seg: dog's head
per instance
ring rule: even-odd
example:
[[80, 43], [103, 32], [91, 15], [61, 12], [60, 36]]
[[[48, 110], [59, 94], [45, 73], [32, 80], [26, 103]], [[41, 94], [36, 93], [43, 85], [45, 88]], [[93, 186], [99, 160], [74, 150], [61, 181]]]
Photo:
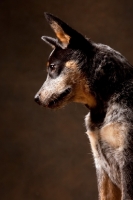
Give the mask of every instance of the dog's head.
[[62, 107], [67, 103], [72, 101], [75, 102], [79, 102], [84, 104], [88, 104], [90, 106], [95, 106], [95, 99], [90, 91], [88, 82], [84, 72], [89, 62], [88, 55], [92, 56], [93, 48], [94, 48], [92, 42], [76, 31], [70, 27], [65, 23], [56, 17], [50, 14], [45, 13], [45, 17], [54, 31], [56, 35], [57, 39], [46, 36], [42, 36], [42, 40], [49, 44], [53, 49], [49, 57], [47, 64], [47, 70], [48, 74], [46, 80], [38, 92], [35, 97], [35, 101], [41, 105], [45, 107], [54, 108]]

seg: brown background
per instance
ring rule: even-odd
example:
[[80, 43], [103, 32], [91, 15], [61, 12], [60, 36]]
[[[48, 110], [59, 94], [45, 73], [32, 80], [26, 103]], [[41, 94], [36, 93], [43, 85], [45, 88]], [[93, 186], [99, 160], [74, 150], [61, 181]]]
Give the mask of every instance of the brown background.
[[0, 50], [1, 74], [0, 72], [1, 88], [1, 95], [0, 99], [1, 113], [0, 120], [1, 124], [0, 133], [0, 199], [3, 200], [97, 200], [97, 188], [95, 170], [94, 164], [90, 149], [89, 141], [85, 133], [84, 121], [84, 117], [88, 110], [84, 106], [76, 104], [71, 104], [64, 109], [56, 112], [44, 109], [35, 104], [33, 97], [44, 81], [46, 76], [45, 68], [46, 60], [51, 50], [40, 38], [44, 34], [53, 36], [53, 32], [45, 21], [43, 12], [48, 11], [58, 16], [79, 31], [91, 38], [95, 41], [107, 44], [124, 54], [133, 64], [133, 0], [124, 1], [105, 0], [101, 1], [87, 0], [21, 0], [0, 0]]

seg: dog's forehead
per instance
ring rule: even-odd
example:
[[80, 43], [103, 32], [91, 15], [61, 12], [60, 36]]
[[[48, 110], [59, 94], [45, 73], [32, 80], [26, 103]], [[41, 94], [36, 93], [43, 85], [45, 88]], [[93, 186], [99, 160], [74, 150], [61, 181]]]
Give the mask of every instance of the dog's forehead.
[[55, 48], [50, 54], [48, 59], [49, 63], [56, 61], [60, 61], [65, 62], [69, 60], [70, 59], [72, 58], [70, 57], [74, 57], [74, 51], [71, 49], [65, 49], [59, 48]]

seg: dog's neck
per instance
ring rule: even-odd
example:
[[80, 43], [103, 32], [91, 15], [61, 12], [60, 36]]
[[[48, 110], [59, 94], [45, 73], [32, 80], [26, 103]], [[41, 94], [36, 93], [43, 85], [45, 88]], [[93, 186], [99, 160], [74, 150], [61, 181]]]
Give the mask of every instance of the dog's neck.
[[91, 121], [89, 129], [90, 128], [92, 130], [96, 129], [94, 128], [99, 128], [103, 122], [106, 115], [107, 110], [107, 106], [106, 102], [105, 104], [98, 103], [95, 107], [91, 108], [90, 107], [88, 104], [85, 104], [86, 108], [89, 110], [90, 116], [89, 114], [90, 118], [90, 122]]

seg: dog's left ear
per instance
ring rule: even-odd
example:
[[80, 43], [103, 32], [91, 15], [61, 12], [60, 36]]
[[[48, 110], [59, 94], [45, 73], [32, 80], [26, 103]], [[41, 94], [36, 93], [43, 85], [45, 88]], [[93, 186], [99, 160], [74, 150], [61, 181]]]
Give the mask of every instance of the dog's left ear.
[[57, 40], [54, 38], [46, 36], [42, 36], [41, 39], [51, 46], [53, 48], [55, 48], [57, 45]]
[[56, 35], [56, 36], [58, 39], [58, 41], [62, 47], [62, 48], [66, 48], [70, 43], [70, 41], [72, 38], [76, 38], [80, 36], [81, 37], [83, 38], [83, 36], [79, 33], [73, 29], [61, 20], [60, 19], [56, 17], [51, 14], [47, 13], [45, 13], [46, 20], [48, 21], [51, 27], [54, 31]]

